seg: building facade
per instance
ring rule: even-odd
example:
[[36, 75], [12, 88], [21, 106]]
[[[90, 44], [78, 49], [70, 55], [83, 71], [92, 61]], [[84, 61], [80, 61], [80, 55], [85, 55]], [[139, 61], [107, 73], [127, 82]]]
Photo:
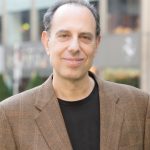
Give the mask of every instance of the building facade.
[[[0, 44], [2, 47], [4, 53], [1, 54], [6, 61], [2, 64], [1, 62], [1, 68], [10, 74], [12, 74], [15, 68], [17, 68], [17, 67], [14, 62], [15, 60], [13, 59], [18, 59], [18, 63], [19, 62], [23, 64], [22, 72], [23, 70], [22, 76], [26, 77], [30, 76], [30, 73], [34, 70], [38, 71], [42, 76], [48, 76], [51, 69], [49, 65], [49, 61], [45, 53], [41, 44], [41, 33], [44, 29], [43, 24], [43, 16], [46, 11], [49, 7], [55, 0], [43, 0], [45, 1], [37, 0], [0, 0], [0, 36]], [[94, 0], [91, 0], [91, 2], [97, 9], [99, 8], [98, 1]], [[15, 55], [19, 55], [19, 57], [11, 57]]]
[[[3, 59], [0, 60], [0, 70], [12, 74], [14, 69], [12, 68], [18, 68], [13, 64], [16, 58], [22, 65], [21, 71], [23, 76], [26, 77], [30, 76], [31, 72], [37, 69], [42, 76], [48, 76], [51, 71], [51, 67], [49, 65], [49, 61], [47, 57], [44, 52], [40, 39], [41, 32], [43, 31], [43, 26], [42, 22], [44, 14], [48, 8], [55, 0], [43, 0], [45, 1], [37, 0], [0, 0], [0, 46], [1, 44], [0, 52], [1, 58], [3, 55]], [[115, 68], [132, 68], [140, 70], [141, 66], [141, 4], [141, 0], [89, 0], [97, 9], [100, 13], [101, 21], [101, 29], [102, 37], [100, 46], [97, 53], [97, 56], [94, 62], [94, 66], [101, 70], [112, 67]], [[5, 60], [5, 62], [1, 63]]]

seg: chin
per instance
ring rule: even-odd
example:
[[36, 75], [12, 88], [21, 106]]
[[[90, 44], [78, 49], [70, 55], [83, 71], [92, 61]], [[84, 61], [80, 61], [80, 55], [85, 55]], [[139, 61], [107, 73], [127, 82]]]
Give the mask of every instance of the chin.
[[63, 75], [64, 77], [65, 78], [69, 80], [79, 80], [85, 77], [86, 75], [86, 73], [81, 72], [83, 73], [79, 72], [70, 72], [72, 73], [67, 73]]

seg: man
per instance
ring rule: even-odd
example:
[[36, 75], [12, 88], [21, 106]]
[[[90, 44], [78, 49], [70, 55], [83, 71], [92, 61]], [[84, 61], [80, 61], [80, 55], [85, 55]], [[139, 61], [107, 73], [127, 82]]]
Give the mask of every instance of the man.
[[135, 88], [128, 86], [116, 84], [98, 79], [95, 75], [88, 71], [90, 68], [100, 41], [99, 16], [91, 5], [87, 2], [70, 0], [65, 2], [61, 1], [55, 4], [48, 10], [44, 17], [45, 30], [42, 34], [42, 41], [46, 51], [50, 59], [50, 62], [53, 68], [53, 73], [45, 83], [40, 86], [12, 97], [4, 101], [0, 105], [0, 149], [3, 150], [100, 150], [150, 150], [150, 112], [149, 95]]

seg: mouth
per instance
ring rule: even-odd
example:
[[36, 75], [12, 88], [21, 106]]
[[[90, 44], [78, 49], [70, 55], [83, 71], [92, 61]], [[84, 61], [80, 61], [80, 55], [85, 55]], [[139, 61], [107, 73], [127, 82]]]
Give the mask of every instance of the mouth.
[[84, 59], [82, 58], [63, 58], [63, 62], [64, 60], [66, 62], [68, 66], [73, 67], [78, 67], [83, 63]]

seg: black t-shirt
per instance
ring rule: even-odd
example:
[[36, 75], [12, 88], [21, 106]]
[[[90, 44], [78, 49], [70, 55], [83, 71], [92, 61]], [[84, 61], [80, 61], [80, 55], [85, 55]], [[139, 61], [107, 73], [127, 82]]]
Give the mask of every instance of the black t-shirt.
[[88, 97], [79, 101], [70, 102], [58, 99], [59, 103], [64, 119], [70, 140], [72, 144], [73, 150], [99, 150], [100, 148], [100, 111], [98, 86], [96, 83], [95, 86], [93, 90]]

